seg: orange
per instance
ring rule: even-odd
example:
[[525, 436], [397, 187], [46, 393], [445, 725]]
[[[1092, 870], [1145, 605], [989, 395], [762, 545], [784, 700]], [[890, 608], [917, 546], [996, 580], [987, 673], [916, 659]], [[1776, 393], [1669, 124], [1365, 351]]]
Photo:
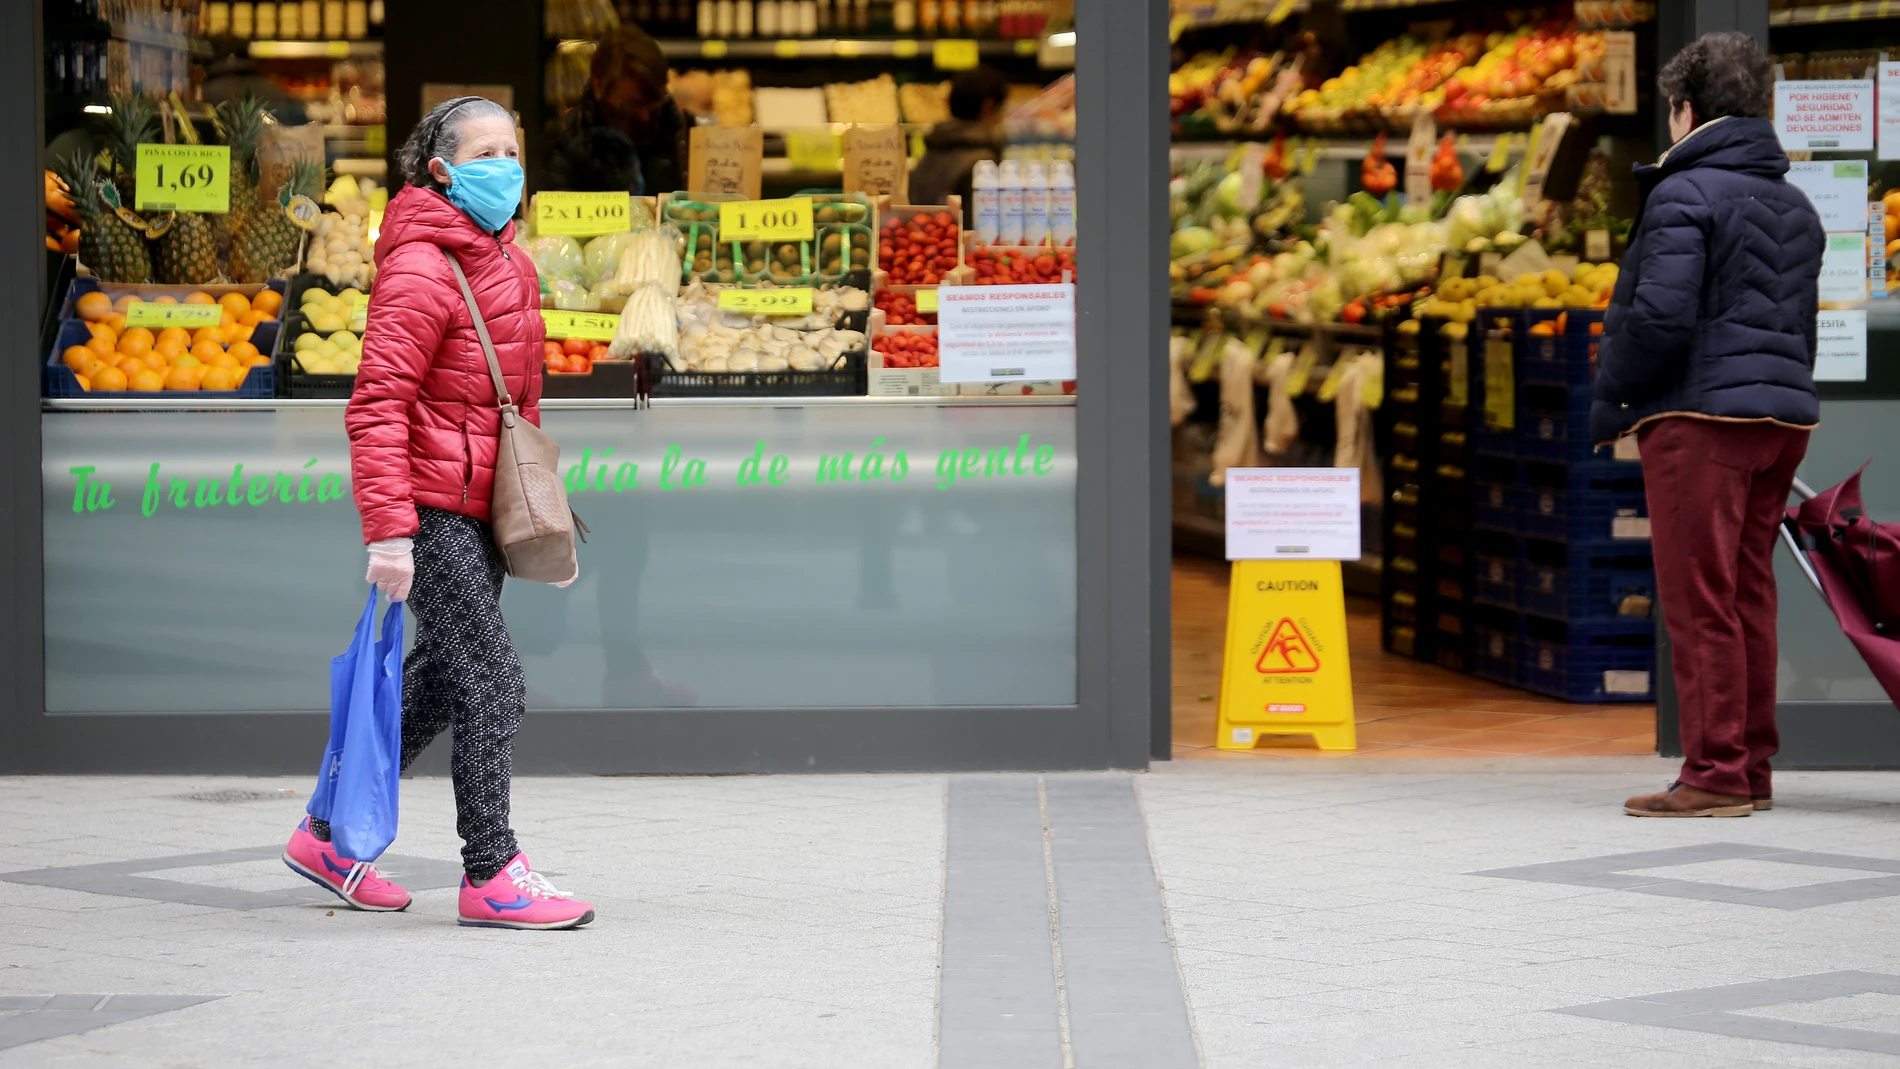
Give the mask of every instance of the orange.
[[277, 318], [275, 314], [265, 311], [261, 311], [256, 313], [259, 317], [259, 323], [263, 322], [276, 321]]
[[250, 341], [240, 341], [231, 345], [227, 351], [243, 365], [249, 363], [251, 359], [259, 354], [259, 350]]
[[1900, 238], [1900, 217], [1888, 213], [1885, 217], [1885, 238], [1888, 242]]
[[149, 370], [149, 366], [135, 356], [125, 356], [116, 363], [115, 367], [129, 377], [134, 375], [141, 371]]
[[247, 324], [234, 324], [223, 329], [227, 345], [242, 343], [248, 343], [254, 334], [255, 326]]
[[194, 346], [208, 342], [221, 347], [223, 343], [222, 336], [220, 329], [215, 327], [203, 327], [195, 331], [192, 336], [192, 341]]
[[164, 378], [154, 371], [146, 370], [132, 375], [129, 380], [129, 384], [132, 390], [143, 392], [155, 392], [164, 389]]
[[156, 304], [171, 305], [176, 305], [180, 303], [177, 298], [167, 295], [162, 295], [152, 299], [152, 303]]
[[184, 328], [178, 327], [169, 327], [161, 329], [156, 338], [156, 343], [162, 343], [169, 339], [174, 339], [183, 344], [189, 345], [191, 338], [190, 332]]
[[238, 377], [232, 369], [219, 367], [215, 367], [206, 370], [200, 383], [200, 388], [207, 391], [228, 391], [236, 389], [239, 381]]
[[218, 303], [216, 299], [212, 298], [209, 294], [203, 291], [195, 291], [187, 296], [183, 303], [189, 305], [208, 305]]
[[257, 294], [250, 303], [253, 310], [274, 315], [282, 306], [282, 295], [274, 290], [267, 289]]
[[251, 310], [251, 302], [242, 293], [226, 293], [218, 302], [229, 316], [235, 316]]
[[119, 352], [129, 355], [139, 355], [151, 349], [155, 340], [154, 336], [148, 328], [136, 327], [124, 332], [119, 338], [117, 348]]
[[160, 349], [155, 348], [137, 358], [150, 369], [162, 372], [167, 369], [170, 363], [169, 356]]
[[83, 374], [89, 378], [95, 377], [97, 372], [109, 365], [95, 357], [85, 363], [82, 367], [75, 369], [76, 373]]
[[102, 367], [91, 376], [92, 388], [105, 391], [121, 391], [127, 388], [128, 379], [125, 373], [114, 367]]
[[115, 312], [104, 319], [104, 323], [114, 332], [115, 336], [124, 332], [126, 328], [126, 316], [119, 312]]
[[225, 354], [225, 349], [215, 342], [205, 341], [195, 344], [190, 351], [191, 355], [197, 358], [201, 362], [209, 364], [211, 357]]
[[108, 357], [117, 352], [116, 343], [113, 339], [105, 336], [96, 335], [85, 343], [86, 347], [90, 349], [99, 357]]
[[185, 352], [178, 355], [171, 365], [175, 368], [196, 367], [203, 367], [203, 362], [193, 352]]
[[202, 372], [201, 368], [180, 366], [171, 369], [165, 377], [164, 386], [167, 391], [190, 391], [199, 389]]
[[190, 347], [189, 338], [182, 339], [174, 338], [161, 338], [152, 348], [151, 353], [164, 355], [168, 360], [179, 354], [187, 351]]
[[198, 354], [201, 361], [206, 367], [217, 367], [234, 368], [238, 366], [238, 359], [225, 350], [221, 350], [216, 353], [208, 355]]
[[112, 313], [113, 305], [112, 299], [102, 292], [95, 291], [82, 295], [76, 302], [75, 311], [83, 319], [95, 322], [100, 321]]
[[115, 346], [118, 333], [114, 328], [102, 322], [88, 322], [87, 324], [90, 334], [94, 337], [107, 337]]
[[265, 313], [254, 309], [241, 314], [236, 318], [239, 325], [254, 326], [269, 316]]
[[272, 363], [272, 357], [268, 354], [260, 353], [249, 358], [248, 365], [252, 367], [268, 365]]
[[127, 294], [122, 296], [113, 302], [114, 309], [118, 312], [123, 313], [128, 309], [131, 304], [140, 299], [134, 295]]
[[96, 361], [98, 357], [94, 350], [84, 345], [68, 347], [62, 354], [62, 363], [67, 367], [77, 372], [83, 369], [87, 362]]
[[76, 380], [82, 391], [90, 391], [91, 387], [91, 382], [89, 376], [82, 374], [76, 374]]

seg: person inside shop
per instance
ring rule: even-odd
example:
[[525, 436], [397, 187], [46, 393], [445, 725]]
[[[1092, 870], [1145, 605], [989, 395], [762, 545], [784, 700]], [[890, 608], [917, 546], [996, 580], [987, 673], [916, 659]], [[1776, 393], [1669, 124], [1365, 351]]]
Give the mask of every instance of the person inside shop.
[[[522, 419], [539, 425], [544, 329], [535, 266], [510, 244], [524, 184], [513, 115], [479, 95], [440, 103], [417, 124], [398, 156], [404, 187], [388, 206], [376, 250], [378, 274], [367, 312], [361, 364], [344, 419], [351, 446], [352, 489], [369, 555], [368, 581], [413, 612], [419, 631], [404, 664], [400, 763], [405, 770], [441, 732], [452, 729], [451, 771], [464, 868], [458, 919], [467, 926], [540, 929], [573, 928], [593, 920], [594, 908], [559, 891], [530, 866], [509, 825], [513, 744], [524, 715], [525, 677], [500, 608], [506, 565], [489, 523], [503, 416], [490, 368], [495, 362]], [[290, 867], [359, 910], [392, 911], [407, 908], [412, 897], [368, 865], [338, 854], [326, 822], [310, 817], [293, 834], [282, 857]]]
[[1591, 413], [1592, 438], [1601, 443], [1637, 434], [1648, 502], [1660, 607], [1671, 639], [1684, 762], [1676, 781], [1662, 793], [1628, 799], [1625, 812], [1638, 816], [1743, 816], [1773, 807], [1770, 761], [1779, 748], [1776, 725], [1777, 593], [1771, 558], [1793, 479], [1820, 415], [1814, 378], [1819, 276], [1826, 234], [1806, 195], [1784, 179], [1790, 165], [1770, 120], [1773, 76], [1769, 59], [1749, 33], [1707, 34], [1678, 52], [1657, 78], [1674, 144], [1653, 165], [1637, 168], [1640, 203], [1628, 250], [1608, 308]]
[[647, 196], [684, 189], [688, 137], [693, 121], [668, 92], [669, 65], [655, 40], [634, 26], [624, 25], [599, 41], [591, 62], [589, 84], [579, 105], [548, 125], [547, 188], [565, 191], [624, 191]]
[[1001, 122], [1009, 87], [1006, 78], [992, 67], [980, 66], [955, 75], [948, 102], [952, 118], [933, 127], [924, 139], [926, 153], [919, 159], [909, 179], [910, 201], [915, 204], [945, 204], [947, 195], [959, 195], [967, 206], [971, 202], [973, 171], [980, 160], [1001, 160], [1003, 145]]

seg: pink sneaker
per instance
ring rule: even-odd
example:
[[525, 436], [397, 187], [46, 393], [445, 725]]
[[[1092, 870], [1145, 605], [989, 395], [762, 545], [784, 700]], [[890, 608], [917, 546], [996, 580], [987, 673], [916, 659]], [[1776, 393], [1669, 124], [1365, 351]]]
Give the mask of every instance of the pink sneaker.
[[355, 862], [338, 854], [331, 843], [319, 840], [311, 835], [307, 817], [293, 833], [282, 856], [289, 868], [336, 895], [352, 908], [368, 911], [399, 911], [408, 907], [412, 896], [403, 888], [381, 878], [372, 864]]
[[524, 854], [517, 854], [495, 877], [476, 887], [464, 876], [460, 889], [459, 924], [469, 926], [546, 930], [574, 928], [592, 922], [595, 914], [591, 905], [577, 901], [552, 886], [546, 878], [532, 870]]

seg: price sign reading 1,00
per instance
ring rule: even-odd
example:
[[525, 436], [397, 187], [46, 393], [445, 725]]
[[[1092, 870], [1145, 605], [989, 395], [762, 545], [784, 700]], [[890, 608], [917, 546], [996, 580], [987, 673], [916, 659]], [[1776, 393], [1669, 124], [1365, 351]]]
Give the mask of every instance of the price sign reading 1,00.
[[806, 197], [780, 200], [727, 202], [720, 205], [720, 241], [764, 241], [797, 242], [810, 241], [813, 236], [812, 200]]

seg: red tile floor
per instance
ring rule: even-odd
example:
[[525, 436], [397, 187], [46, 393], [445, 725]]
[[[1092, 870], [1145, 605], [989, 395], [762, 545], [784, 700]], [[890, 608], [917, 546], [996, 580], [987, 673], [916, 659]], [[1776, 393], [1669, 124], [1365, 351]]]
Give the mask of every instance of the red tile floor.
[[1174, 752], [1177, 757], [1337, 758], [1451, 758], [1514, 755], [1643, 755], [1656, 753], [1653, 704], [1578, 705], [1547, 698], [1388, 653], [1380, 648], [1378, 605], [1373, 598], [1348, 599], [1348, 626], [1359, 750], [1322, 754], [1305, 738], [1267, 739], [1251, 753], [1215, 750], [1215, 727], [1226, 614], [1229, 564], [1180, 554], [1173, 566], [1173, 702]]

